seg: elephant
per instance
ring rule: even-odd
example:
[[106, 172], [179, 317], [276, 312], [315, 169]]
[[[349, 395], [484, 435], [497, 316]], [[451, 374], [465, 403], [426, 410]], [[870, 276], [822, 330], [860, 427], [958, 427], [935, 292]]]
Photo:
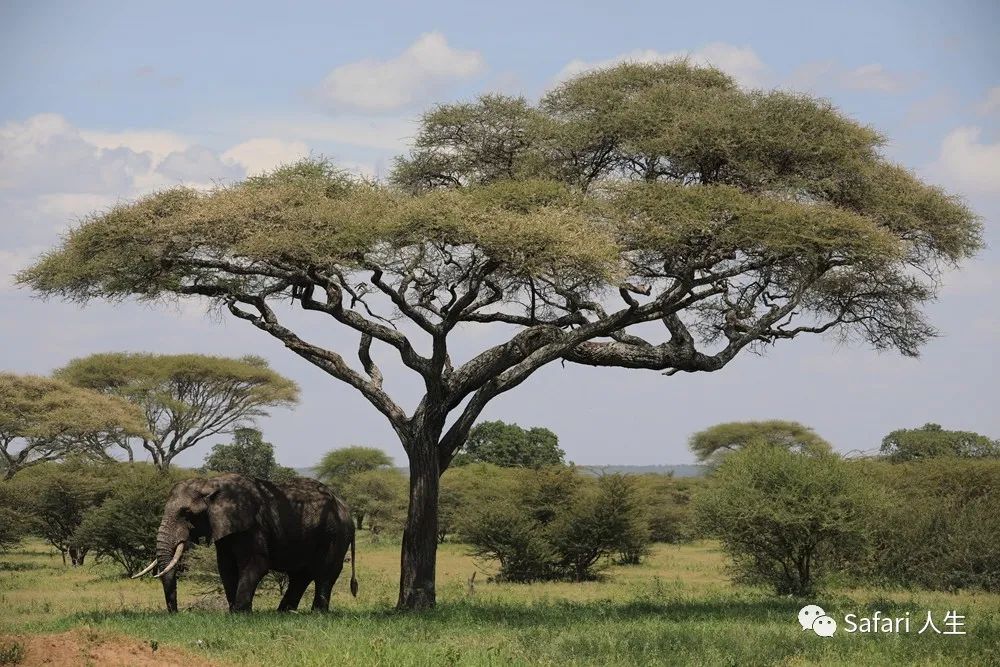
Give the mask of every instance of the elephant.
[[219, 572], [231, 612], [250, 612], [258, 584], [269, 570], [288, 574], [288, 584], [279, 606], [279, 611], [294, 611], [309, 583], [316, 582], [312, 610], [327, 611], [332, 588], [341, 573], [349, 546], [351, 553], [351, 593], [356, 597], [358, 589], [355, 567], [355, 530], [349, 508], [325, 485], [315, 480], [300, 477], [279, 484], [234, 473], [228, 473], [209, 478], [188, 479], [177, 483], [169, 494], [156, 538], [156, 559], [133, 579], [149, 574], [158, 564], [168, 612], [177, 612], [177, 566], [188, 545], [202, 539], [215, 544]]

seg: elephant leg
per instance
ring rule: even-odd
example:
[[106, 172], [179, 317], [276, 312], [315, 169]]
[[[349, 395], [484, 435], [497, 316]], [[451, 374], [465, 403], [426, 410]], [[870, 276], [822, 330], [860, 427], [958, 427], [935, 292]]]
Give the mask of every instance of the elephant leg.
[[314, 599], [312, 607], [314, 611], [328, 611], [333, 586], [341, 574], [344, 564], [344, 550], [339, 549], [335, 549], [332, 560], [328, 562], [324, 572], [316, 578], [316, 582]]
[[235, 601], [239, 576], [238, 570], [235, 557], [230, 553], [229, 549], [216, 545], [217, 564], [220, 577], [230, 609], [232, 609]]
[[312, 579], [308, 571], [303, 570], [289, 574], [289, 579], [286, 590], [278, 607], [278, 611], [291, 611], [297, 609], [299, 603], [305, 591]]
[[257, 588], [261, 580], [268, 570], [268, 566], [265, 560], [259, 557], [250, 557], [239, 567], [239, 575], [234, 602], [229, 609], [233, 612], [251, 612], [253, 600]]
[[314, 598], [312, 607], [313, 611], [320, 611], [325, 612], [329, 610], [329, 605], [334, 579], [327, 576], [316, 579]]

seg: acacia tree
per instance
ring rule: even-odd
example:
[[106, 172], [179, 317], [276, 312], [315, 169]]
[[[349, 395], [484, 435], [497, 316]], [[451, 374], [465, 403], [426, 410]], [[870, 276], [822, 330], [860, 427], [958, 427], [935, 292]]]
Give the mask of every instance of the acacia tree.
[[[56, 377], [78, 386], [123, 398], [138, 406], [145, 416], [147, 434], [141, 438], [141, 445], [150, 455], [156, 468], [166, 470], [175, 456], [204, 440], [252, 423], [258, 417], [266, 415], [269, 407], [294, 405], [298, 397], [298, 385], [269, 368], [265, 359], [252, 356], [235, 359], [196, 354], [160, 355], [141, 353], [105, 353], [74, 360], [54, 373]], [[127, 451], [131, 462], [134, 454], [127, 438], [118, 437], [113, 442]]]
[[377, 448], [362, 446], [351, 446], [328, 451], [322, 458], [315, 470], [318, 478], [338, 490], [353, 476], [360, 473], [390, 467], [393, 463], [393, 459], [383, 451]]
[[689, 440], [689, 446], [700, 462], [710, 462], [717, 465], [725, 455], [740, 450], [755, 442], [781, 447], [795, 452], [814, 455], [829, 452], [833, 449], [830, 444], [811, 429], [797, 422], [777, 420], [746, 422], [731, 422], [718, 424], [693, 434]]
[[0, 373], [0, 469], [7, 480], [26, 467], [49, 461], [59, 460], [71, 454], [100, 459], [110, 459], [106, 451], [109, 442], [128, 437], [142, 437], [146, 435], [145, 422], [137, 409], [125, 401], [49, 378]]
[[[393, 426], [410, 460], [410, 501], [403, 535], [399, 608], [433, 606], [439, 479], [487, 403], [553, 361], [678, 373], [719, 371], [740, 352], [809, 333], [836, 332], [911, 355], [934, 333], [920, 309], [934, 294], [941, 269], [971, 255], [980, 246], [978, 220], [958, 199], [922, 182], [881, 155], [882, 136], [815, 98], [783, 92], [744, 91], [722, 72], [677, 62], [657, 65], [626, 65], [582, 75], [555, 88], [537, 104], [493, 95], [468, 104], [439, 106], [424, 116], [413, 153], [398, 160], [390, 185], [354, 180], [321, 161], [307, 161], [206, 192], [177, 187], [95, 214], [69, 233], [61, 245], [18, 276], [40, 293], [76, 300], [202, 296], [284, 343], [291, 351], [359, 391]], [[358, 334], [357, 362], [295, 333], [285, 316], [289, 302]], [[410, 413], [389, 395], [372, 351], [376, 342], [395, 352], [400, 362], [422, 380], [425, 394]], [[458, 364], [449, 355], [450, 340], [475, 325], [510, 329], [509, 338]]]
[[1000, 457], [1000, 441], [974, 432], [946, 430], [936, 423], [928, 423], [919, 428], [895, 430], [884, 437], [880, 449], [882, 455], [892, 462], [901, 462], [948, 456], [967, 458], [979, 458]]

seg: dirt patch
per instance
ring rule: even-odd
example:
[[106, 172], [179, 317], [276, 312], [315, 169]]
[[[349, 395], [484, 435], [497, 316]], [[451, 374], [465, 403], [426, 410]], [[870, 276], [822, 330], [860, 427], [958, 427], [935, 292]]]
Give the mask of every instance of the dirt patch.
[[23, 658], [15, 664], [23, 667], [56, 666], [147, 667], [145, 666], [208, 667], [218, 666], [222, 663], [210, 662], [189, 652], [177, 648], [158, 646], [132, 638], [84, 630], [76, 630], [57, 634], [5, 636], [0, 637], [0, 645], [8, 646], [16, 642], [24, 647]]

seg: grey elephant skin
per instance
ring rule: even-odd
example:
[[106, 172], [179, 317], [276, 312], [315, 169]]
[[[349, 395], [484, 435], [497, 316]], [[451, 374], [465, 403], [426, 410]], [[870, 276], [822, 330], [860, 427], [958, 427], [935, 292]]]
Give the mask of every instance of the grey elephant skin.
[[219, 573], [231, 612], [251, 611], [254, 594], [261, 580], [268, 571], [285, 572], [290, 579], [278, 609], [284, 611], [295, 610], [307, 586], [316, 582], [312, 610], [328, 611], [332, 588], [341, 573], [348, 547], [351, 551], [351, 593], [356, 596], [358, 587], [355, 570], [355, 531], [349, 508], [326, 486], [315, 480], [300, 478], [279, 484], [231, 473], [205, 479], [189, 479], [176, 484], [170, 492], [157, 536], [157, 559], [137, 577], [159, 567], [168, 612], [177, 612], [177, 566], [187, 546], [203, 538], [215, 543]]

